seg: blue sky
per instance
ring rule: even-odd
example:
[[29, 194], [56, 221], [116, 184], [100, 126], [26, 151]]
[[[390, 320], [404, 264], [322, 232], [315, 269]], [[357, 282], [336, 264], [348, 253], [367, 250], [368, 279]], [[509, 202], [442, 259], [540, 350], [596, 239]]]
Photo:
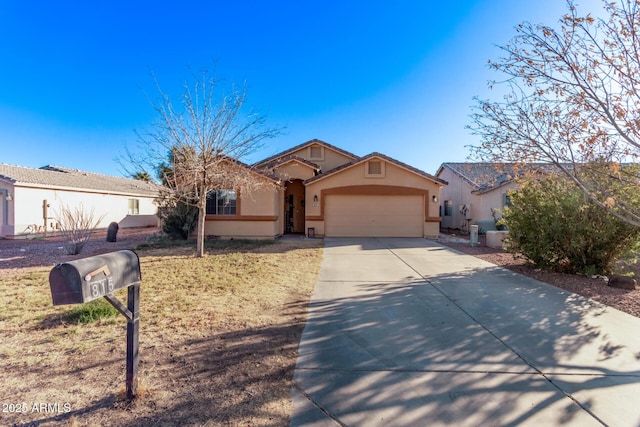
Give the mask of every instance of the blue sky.
[[[228, 81], [248, 83], [248, 104], [267, 115], [271, 125], [286, 127], [284, 135], [268, 141], [264, 149], [245, 161], [256, 161], [316, 137], [360, 156], [378, 151], [433, 174], [442, 162], [466, 161], [467, 145], [479, 142], [467, 129], [474, 96], [495, 97], [487, 88], [487, 81], [500, 77], [487, 68], [487, 61], [500, 55], [495, 45], [505, 44], [515, 33], [513, 27], [523, 21], [555, 23], [566, 8], [563, 0], [357, 1], [261, 1], [103, 2], [23, 2], [0, 0], [0, 162], [32, 167], [50, 164], [121, 176], [123, 168], [113, 159], [137, 143], [136, 130], [144, 130], [155, 118], [147, 96], [156, 96], [152, 72], [165, 92], [177, 95], [192, 70], [213, 69]], [[598, 0], [579, 1], [584, 10], [600, 10]]]

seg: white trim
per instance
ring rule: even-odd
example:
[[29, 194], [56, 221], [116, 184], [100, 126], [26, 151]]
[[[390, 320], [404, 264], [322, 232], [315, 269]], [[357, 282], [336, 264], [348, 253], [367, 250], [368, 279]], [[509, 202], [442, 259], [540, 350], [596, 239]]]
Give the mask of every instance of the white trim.
[[85, 188], [77, 187], [70, 187], [50, 185], [37, 184], [23, 183], [13, 183], [14, 188], [30, 188], [35, 189], [58, 190], [66, 191], [90, 193], [94, 194], [113, 195], [131, 196], [149, 198], [154, 198], [158, 197], [159, 193], [155, 194], [129, 192], [109, 191]]

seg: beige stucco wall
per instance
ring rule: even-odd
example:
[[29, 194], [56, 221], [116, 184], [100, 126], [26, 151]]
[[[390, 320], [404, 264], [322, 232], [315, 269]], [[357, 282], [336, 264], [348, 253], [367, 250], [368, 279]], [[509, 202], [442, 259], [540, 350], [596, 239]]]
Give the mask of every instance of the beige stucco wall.
[[293, 161], [280, 166], [275, 168], [275, 173], [278, 177], [284, 181], [295, 179], [299, 179], [304, 180], [308, 179], [314, 176], [314, 170], [309, 166], [299, 162]]
[[[153, 198], [127, 195], [104, 194], [78, 191], [17, 186], [13, 191], [13, 198], [8, 226], [3, 228], [5, 235], [22, 235], [30, 225], [44, 226], [43, 211], [43, 199], [49, 202], [47, 225], [49, 231], [54, 230], [61, 209], [66, 207], [72, 210], [82, 205], [87, 212], [94, 209], [94, 219], [102, 218], [96, 227], [105, 228], [112, 222], [117, 222], [123, 227], [128, 227], [157, 225], [157, 207], [153, 202]], [[139, 215], [128, 215], [129, 199], [137, 199], [139, 203]]]
[[283, 235], [285, 230], [284, 209], [285, 211], [285, 192], [283, 187], [279, 187], [277, 191], [276, 191], [274, 195], [277, 201], [277, 208], [276, 213], [277, 217], [277, 221], [276, 225], [277, 235]]
[[256, 239], [275, 238], [278, 234], [278, 221], [246, 221], [230, 220], [228, 221], [207, 221], [205, 227], [205, 234], [209, 236], [214, 236], [225, 239], [242, 237], [243, 238]]
[[[471, 205], [471, 210], [467, 216], [475, 220], [476, 210], [480, 210], [481, 203], [480, 196], [470, 193], [474, 189], [455, 173], [448, 168], [444, 168], [438, 177], [448, 182], [448, 185], [441, 189], [439, 203], [442, 214], [442, 227], [446, 228], [461, 229], [466, 229], [467, 222], [464, 215], [460, 213], [460, 205]], [[453, 207], [451, 216], [445, 216], [445, 202], [451, 200]]]
[[323, 153], [322, 158], [311, 158], [311, 149], [312, 145], [300, 149], [290, 154], [296, 156], [317, 164], [321, 168], [322, 172], [326, 172], [351, 161], [351, 158], [343, 154], [333, 150], [320, 144], [316, 144], [321, 147]]
[[277, 215], [277, 207], [278, 203], [276, 195], [277, 186], [267, 185], [266, 186], [251, 192], [243, 193], [240, 194], [240, 214], [244, 216], [254, 215], [268, 215], [270, 216]]
[[205, 224], [205, 235], [214, 236], [222, 238], [240, 237], [247, 238], [273, 238], [278, 235], [282, 234], [283, 223], [281, 214], [283, 194], [281, 187], [273, 185], [266, 185], [262, 188], [249, 192], [240, 194], [237, 215], [233, 216], [218, 215], [220, 216], [208, 215]]
[[[472, 205], [468, 217], [472, 219], [469, 223], [473, 224], [479, 221], [492, 221], [493, 219], [491, 208], [503, 208], [504, 194], [513, 189], [517, 189], [518, 185], [514, 183], [510, 183], [483, 194], [472, 193], [473, 188], [456, 174], [446, 167], [438, 175], [438, 177], [448, 182], [447, 186], [441, 189], [440, 205], [442, 210], [442, 227], [464, 229], [467, 223], [465, 216], [461, 214], [459, 209], [461, 205]], [[445, 216], [445, 201], [450, 199], [453, 203], [453, 216]]]
[[[440, 197], [440, 189], [438, 184], [415, 173], [402, 168], [390, 162], [384, 162], [384, 177], [367, 177], [365, 173], [367, 165], [365, 161], [328, 177], [308, 184], [306, 190], [307, 209], [306, 216], [311, 218], [307, 219], [305, 228], [314, 227], [317, 235], [325, 235], [324, 220], [312, 218], [322, 216], [322, 190], [330, 191], [335, 188], [351, 186], [383, 186], [404, 187], [410, 189], [426, 190], [427, 203], [428, 217], [437, 218], [439, 214], [438, 202], [432, 202], [432, 196]], [[424, 237], [436, 237], [439, 233], [439, 222], [424, 222]], [[318, 197], [318, 202], [314, 202], [314, 196]]]
[[502, 209], [504, 204], [504, 195], [511, 190], [517, 189], [520, 187], [515, 183], [511, 183], [495, 189], [489, 192], [482, 194], [481, 203], [478, 215], [479, 219], [488, 220], [493, 220], [492, 208]]

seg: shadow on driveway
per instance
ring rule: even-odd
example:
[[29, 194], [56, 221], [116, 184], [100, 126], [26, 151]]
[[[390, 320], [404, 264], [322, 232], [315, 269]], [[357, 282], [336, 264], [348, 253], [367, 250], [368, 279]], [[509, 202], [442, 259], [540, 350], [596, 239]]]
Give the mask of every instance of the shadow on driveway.
[[[352, 426], [459, 425], [463, 426], [494, 425], [595, 425], [636, 426], [640, 424], [640, 409], [636, 403], [640, 388], [640, 346], [636, 338], [640, 319], [606, 307], [587, 299], [480, 261], [432, 243], [411, 246], [406, 240], [374, 239], [378, 242], [365, 241], [350, 257], [360, 257], [351, 262], [347, 253], [327, 251], [322, 273], [309, 309], [309, 317], [300, 346], [295, 378], [293, 426], [347, 425]], [[363, 257], [374, 253], [372, 271], [384, 268], [383, 253], [389, 256], [388, 262], [398, 268], [398, 259], [416, 274], [407, 275], [401, 268], [397, 280], [369, 281]], [[363, 269], [361, 281], [351, 270], [343, 275], [349, 280], [340, 281], [336, 265], [349, 265]], [[340, 248], [339, 242], [330, 241], [328, 247]]]

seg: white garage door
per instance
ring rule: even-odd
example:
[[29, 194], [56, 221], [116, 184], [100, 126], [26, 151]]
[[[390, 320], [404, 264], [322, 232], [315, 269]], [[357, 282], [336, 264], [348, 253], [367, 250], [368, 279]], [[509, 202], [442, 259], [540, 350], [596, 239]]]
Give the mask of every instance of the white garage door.
[[423, 196], [341, 195], [328, 195], [326, 199], [325, 214], [325, 236], [330, 237], [423, 237], [424, 209]]

